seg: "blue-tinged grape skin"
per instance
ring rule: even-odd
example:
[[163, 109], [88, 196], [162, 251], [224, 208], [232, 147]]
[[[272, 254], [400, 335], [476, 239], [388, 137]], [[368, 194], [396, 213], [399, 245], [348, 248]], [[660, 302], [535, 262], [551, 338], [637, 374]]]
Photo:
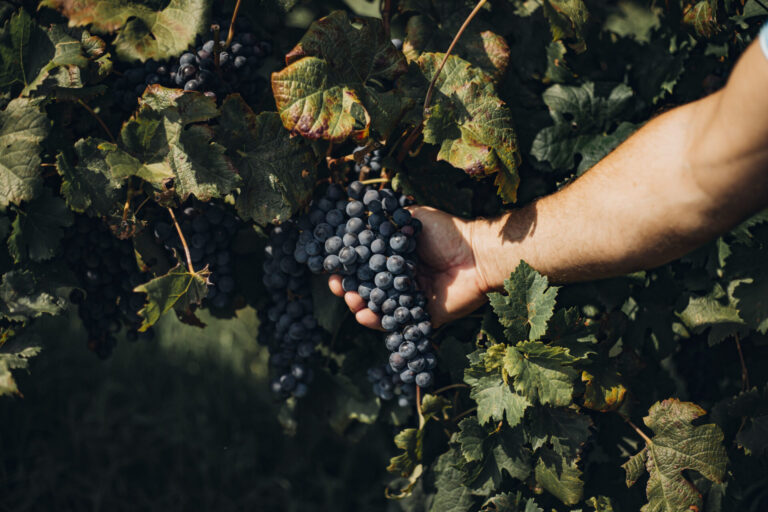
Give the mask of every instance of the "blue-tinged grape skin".
[[381, 326], [384, 330], [389, 332], [393, 331], [397, 328], [399, 324], [393, 316], [384, 314], [381, 319]]
[[418, 386], [423, 388], [427, 388], [431, 386], [433, 382], [433, 376], [431, 372], [426, 371], [417, 374], [415, 378], [415, 382]]

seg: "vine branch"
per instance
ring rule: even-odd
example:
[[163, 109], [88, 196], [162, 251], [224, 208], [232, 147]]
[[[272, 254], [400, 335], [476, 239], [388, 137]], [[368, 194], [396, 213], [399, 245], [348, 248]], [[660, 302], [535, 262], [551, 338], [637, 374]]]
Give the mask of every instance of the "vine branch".
[[635, 430], [635, 431], [647, 444], [652, 445], [653, 441], [638, 427], [628, 418], [622, 415], [621, 416], [628, 425]]
[[740, 338], [737, 332], [734, 337], [740, 361], [741, 369], [742, 391], [746, 391], [750, 389], [749, 382], [749, 376], [740, 342]]
[[230, 27], [229, 25], [228, 35], [224, 47], [228, 49], [234, 36], [234, 32], [235, 22], [238, 15], [241, 3], [241, 0], [237, 0], [233, 13], [231, 20]]
[[436, 395], [449, 390], [457, 388], [468, 388], [470, 387], [466, 384], [462, 383], [457, 383], [449, 385], [448, 385], [438, 389], [432, 393]]
[[77, 103], [87, 111], [88, 111], [90, 115], [94, 117], [94, 118], [100, 125], [102, 127], [112, 143], [116, 144], [117, 142], [115, 138], [107, 126], [96, 112], [88, 105], [81, 99], [77, 99]]
[[168, 207], [167, 209], [171, 217], [180, 239], [185, 252], [189, 273], [195, 273], [192, 262], [190, 251], [188, 245], [180, 227], [178, 223], [172, 208]]
[[487, 1], [488, 0], [479, 0], [475, 7], [468, 16], [456, 34], [445, 54], [428, 88], [424, 104], [423, 109], [425, 116], [433, 96], [434, 88], [443, 68], [455, 46], [471, 21]]
[[416, 386], [416, 405], [417, 413], [419, 420], [419, 431], [423, 428], [425, 424], [425, 420], [422, 412], [421, 405], [421, 388], [418, 386]]
[[388, 178], [374, 178], [365, 180], [359, 182], [363, 185], [375, 184], [380, 183], [386, 183], [390, 181]]

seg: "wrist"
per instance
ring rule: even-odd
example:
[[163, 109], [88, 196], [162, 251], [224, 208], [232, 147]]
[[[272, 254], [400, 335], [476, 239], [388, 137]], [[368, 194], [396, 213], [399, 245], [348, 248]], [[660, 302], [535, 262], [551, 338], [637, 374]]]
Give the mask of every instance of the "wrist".
[[476, 269], [478, 286], [483, 293], [487, 293], [503, 289], [504, 282], [524, 258], [523, 254], [533, 222], [525, 220], [531, 215], [526, 208], [507, 212], [493, 219], [478, 218], [470, 222], [469, 237]]

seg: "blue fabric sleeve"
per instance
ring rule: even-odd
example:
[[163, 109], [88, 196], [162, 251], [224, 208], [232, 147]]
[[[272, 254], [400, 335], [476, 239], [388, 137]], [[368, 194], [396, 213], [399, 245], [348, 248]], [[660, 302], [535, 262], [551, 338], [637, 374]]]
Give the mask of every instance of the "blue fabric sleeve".
[[768, 22], [762, 26], [759, 36], [759, 40], [761, 48], [767, 59], [768, 57]]

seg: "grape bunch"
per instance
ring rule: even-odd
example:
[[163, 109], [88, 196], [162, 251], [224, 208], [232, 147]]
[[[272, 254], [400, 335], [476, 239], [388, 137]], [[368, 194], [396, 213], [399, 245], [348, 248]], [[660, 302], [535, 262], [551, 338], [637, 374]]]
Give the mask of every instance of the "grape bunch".
[[348, 187], [346, 191], [336, 184], [330, 184], [324, 196], [312, 203], [308, 216], [299, 222], [306, 226], [299, 236], [294, 255], [297, 262], [306, 264], [312, 272], [341, 274], [343, 291], [356, 291], [367, 303], [368, 308], [381, 316], [381, 327], [386, 331], [385, 344], [390, 353], [389, 365], [404, 384], [414, 383], [423, 388], [431, 386], [436, 359], [432, 352], [429, 337], [432, 327], [426, 308], [426, 298], [418, 288], [415, 278], [416, 258], [416, 237], [421, 229], [421, 223], [406, 209], [408, 198], [389, 189], [378, 190], [355, 180]]
[[[359, 175], [364, 171], [366, 175], [368, 172], [379, 173], [382, 169], [382, 158], [384, 157], [384, 153], [382, 149], [376, 149], [369, 153], [368, 153], [363, 157], [362, 162], [355, 163], [354, 168], [354, 172]], [[363, 147], [355, 147], [355, 152], [366, 149]]]
[[[178, 220], [190, 253], [190, 258], [195, 269], [202, 269], [207, 266], [210, 271], [208, 292], [202, 306], [209, 306], [215, 309], [223, 309], [232, 307], [236, 284], [233, 274], [233, 260], [232, 243], [241, 223], [235, 213], [215, 203], [196, 202], [183, 208]], [[167, 250], [176, 254], [182, 261], [186, 261], [185, 251], [180, 236], [172, 223], [156, 219], [152, 226], [154, 239]]]
[[[160, 62], [150, 60], [143, 64], [122, 70], [122, 76], [115, 81], [114, 88], [118, 104], [127, 112], [133, 112], [137, 105], [137, 99], [148, 85], [159, 84], [165, 87], [179, 88], [190, 91], [199, 91], [210, 97], [222, 99], [230, 93], [239, 92], [248, 103], [257, 103], [266, 86], [266, 81], [257, 74], [265, 57], [272, 53], [272, 45], [269, 41], [261, 40], [253, 33], [245, 31], [244, 22], [237, 20], [236, 25], [236, 32], [229, 47], [224, 47], [226, 41], [221, 40], [218, 49], [214, 48], [215, 44], [213, 39], [203, 41], [199, 36], [196, 46], [172, 61]], [[228, 32], [228, 23], [221, 23], [220, 38], [225, 39]], [[218, 50], [218, 66], [216, 62], [215, 50]]]
[[84, 216], [79, 216], [64, 242], [65, 258], [82, 287], [71, 292], [69, 300], [78, 305], [78, 313], [88, 334], [88, 348], [103, 359], [110, 356], [117, 341], [116, 335], [125, 325], [128, 329], [126, 334], [128, 341], [153, 338], [152, 330], [141, 333], [137, 331], [141, 322], [137, 313], [144, 305], [144, 294], [132, 292], [135, 287], [149, 280], [147, 275], [139, 271], [131, 242], [114, 237], [103, 222]]
[[367, 373], [369, 382], [371, 382], [374, 394], [382, 400], [388, 401], [397, 396], [397, 402], [400, 407], [409, 407], [414, 403], [415, 393], [415, 387], [414, 383], [403, 383], [398, 372], [395, 372], [389, 364], [370, 368]]
[[272, 229], [265, 251], [266, 258], [263, 265], [264, 275], [263, 281], [270, 295], [271, 306], [262, 317], [259, 332], [260, 342], [270, 347], [270, 364], [276, 377], [272, 381], [271, 387], [274, 392], [284, 397], [292, 396], [301, 397], [307, 393], [308, 385], [312, 378], [312, 372], [307, 363], [309, 359], [315, 352], [315, 347], [323, 341], [323, 333], [314, 316], [307, 269], [304, 264], [299, 264], [293, 256], [299, 236], [298, 227], [290, 221]]

